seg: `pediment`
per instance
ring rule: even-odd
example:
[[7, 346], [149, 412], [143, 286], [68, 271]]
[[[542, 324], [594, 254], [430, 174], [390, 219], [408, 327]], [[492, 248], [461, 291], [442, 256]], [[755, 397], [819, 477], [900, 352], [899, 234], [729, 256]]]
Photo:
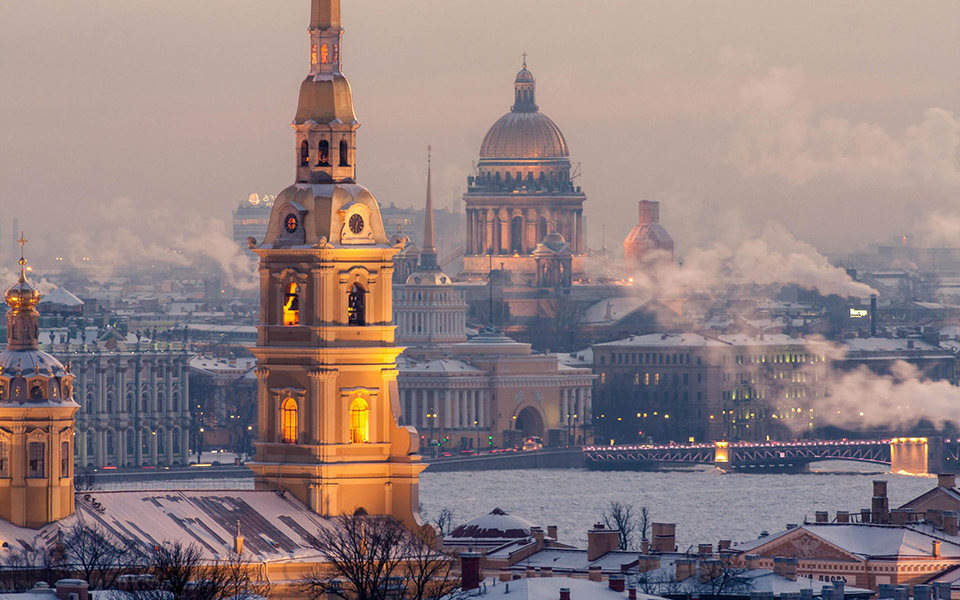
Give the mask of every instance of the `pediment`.
[[797, 530], [757, 548], [754, 552], [764, 558], [783, 557], [794, 557], [800, 559], [807, 559], [853, 561], [861, 561], [859, 557], [834, 545], [804, 529]]

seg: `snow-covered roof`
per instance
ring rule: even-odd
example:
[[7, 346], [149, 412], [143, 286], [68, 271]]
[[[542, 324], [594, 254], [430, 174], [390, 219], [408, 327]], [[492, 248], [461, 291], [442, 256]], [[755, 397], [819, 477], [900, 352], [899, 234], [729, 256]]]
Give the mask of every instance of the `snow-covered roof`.
[[616, 322], [637, 311], [649, 302], [651, 298], [627, 297], [616, 297], [598, 301], [585, 308], [582, 314], [582, 324], [586, 325]]
[[164, 542], [177, 540], [198, 546], [205, 559], [211, 560], [231, 554], [238, 521], [245, 540], [244, 548], [255, 561], [276, 562], [319, 558], [320, 554], [310, 546], [309, 538], [321, 528], [330, 526], [329, 522], [315, 514], [291, 495], [270, 491], [239, 490], [171, 491], [102, 491], [77, 493], [75, 514], [37, 530], [19, 527], [0, 519], [0, 538], [14, 547], [28, 544], [35, 546], [53, 542], [60, 528], [71, 527], [78, 522], [99, 526], [117, 538], [130, 539], [147, 551]]
[[850, 352], [872, 353], [891, 352], [934, 352], [942, 350], [939, 347], [928, 344], [922, 340], [913, 338], [888, 338], [873, 337], [869, 338], [856, 338], [844, 340], [844, 343]]
[[[500, 582], [495, 578], [487, 578], [481, 585], [481, 589], [466, 594], [492, 598], [500, 598], [512, 600], [557, 600], [560, 596], [560, 588], [569, 589], [571, 600], [625, 600], [626, 593], [612, 590], [607, 583], [566, 577], [550, 577], [548, 578], [525, 578], [507, 582]], [[637, 593], [638, 600], [665, 600], [659, 596]]]
[[455, 528], [449, 535], [444, 538], [444, 546], [499, 546], [509, 541], [528, 538], [531, 534], [531, 529], [536, 526], [522, 517], [510, 515], [498, 508], [496, 508], [488, 514], [477, 517]]
[[594, 347], [622, 346], [629, 347], [668, 347], [685, 346], [692, 347], [715, 346], [722, 346], [722, 343], [695, 333], [654, 333], [656, 334], [635, 335], [624, 339], [598, 344]]
[[59, 287], [49, 293], [44, 295], [38, 304], [48, 304], [61, 305], [71, 307], [81, 306], [85, 303], [79, 298], [69, 291], [62, 287]]
[[[934, 537], [924, 532], [909, 528], [890, 525], [864, 524], [830, 524], [807, 524], [756, 540], [735, 546], [735, 551], [752, 552], [774, 541], [803, 531], [844, 551], [864, 559], [887, 557], [916, 558], [929, 558]], [[941, 556], [949, 558], [960, 558], [960, 544], [944, 541], [941, 545]]]
[[719, 340], [734, 346], [744, 346], [805, 345], [808, 343], [806, 339], [793, 337], [785, 334], [763, 334], [759, 336], [754, 336], [743, 334], [725, 334], [717, 336]]
[[452, 359], [438, 359], [432, 361], [415, 364], [411, 366], [401, 367], [401, 373], [445, 372], [446, 373], [485, 373], [484, 371], [464, 361]]
[[212, 375], [241, 375], [245, 374], [254, 368], [257, 364], [257, 359], [250, 357], [239, 358], [233, 359], [206, 357], [199, 355], [193, 357], [189, 362], [189, 367], [194, 370], [203, 371]]

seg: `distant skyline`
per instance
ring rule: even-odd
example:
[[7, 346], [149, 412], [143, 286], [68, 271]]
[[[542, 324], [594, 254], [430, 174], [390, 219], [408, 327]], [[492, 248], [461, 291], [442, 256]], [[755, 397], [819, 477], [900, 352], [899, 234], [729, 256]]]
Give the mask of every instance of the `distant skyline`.
[[[678, 258], [695, 246], [758, 235], [769, 221], [779, 221], [798, 238], [829, 252], [851, 250], [922, 230], [925, 218], [942, 225], [931, 240], [960, 246], [960, 4], [953, 2], [814, 2], [793, 5], [761, 2], [688, 2], [488, 0], [484, 2], [344, 0], [344, 71], [352, 84], [359, 121], [358, 178], [384, 205], [421, 206], [424, 197], [427, 144], [433, 144], [435, 204], [447, 208], [463, 190], [485, 132], [512, 104], [512, 83], [525, 51], [538, 84], [538, 105], [565, 132], [574, 164], [580, 162], [590, 245], [598, 249], [604, 223], [609, 247], [618, 247], [637, 219], [637, 200], [659, 200], [663, 223], [677, 242]], [[202, 247], [210, 232], [229, 225], [230, 212], [251, 193], [275, 194], [293, 181], [295, 147], [291, 127], [299, 83], [307, 73], [307, 0], [276, 2], [245, 0], [92, 0], [81, 3], [5, 0], [0, 8], [0, 253], [9, 260], [13, 217], [28, 231], [30, 250], [46, 256], [116, 247], [112, 260], [124, 260], [132, 243], [146, 255], [173, 247]]]

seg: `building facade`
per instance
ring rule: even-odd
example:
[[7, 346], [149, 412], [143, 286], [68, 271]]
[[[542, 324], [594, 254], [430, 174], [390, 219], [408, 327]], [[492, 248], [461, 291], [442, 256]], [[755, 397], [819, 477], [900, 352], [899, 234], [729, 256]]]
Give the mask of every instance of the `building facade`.
[[394, 409], [399, 403], [396, 360], [402, 349], [394, 344], [392, 281], [394, 256], [404, 245], [388, 238], [375, 197], [355, 182], [357, 123], [349, 84], [341, 72], [342, 34], [339, 0], [313, 0], [309, 30], [310, 46], [309, 74], [303, 83], [294, 124], [296, 143], [296, 183], [282, 191], [275, 201], [266, 238], [254, 250], [260, 259], [260, 322], [257, 345], [252, 350], [258, 361], [258, 436], [255, 461], [250, 464], [258, 490], [286, 490], [321, 516], [361, 512], [392, 515], [409, 527], [419, 526], [418, 475], [426, 467], [420, 460], [414, 429], [398, 426]]
[[241, 202], [233, 213], [233, 239], [240, 248], [247, 249], [248, 245], [247, 241], [250, 236], [261, 241], [266, 232], [274, 200], [273, 196], [266, 195], [262, 197], [257, 194], [251, 194], [247, 201]]
[[539, 110], [536, 100], [536, 81], [525, 62], [515, 81], [515, 100], [510, 112], [499, 119], [488, 131], [482, 143], [476, 173], [468, 178], [468, 189], [463, 197], [466, 208], [466, 242], [463, 275], [469, 278], [484, 278], [490, 270], [491, 258], [496, 267], [502, 263], [518, 278], [522, 278], [529, 284], [535, 283], [537, 266], [532, 253], [548, 234], [556, 232], [568, 243], [573, 255], [573, 272], [582, 272], [581, 258], [585, 250], [583, 212], [584, 193], [575, 185], [567, 143], [559, 127]]
[[624, 241], [624, 249], [625, 265], [629, 274], [640, 270], [647, 266], [647, 262], [651, 260], [672, 262], [674, 258], [674, 242], [664, 227], [660, 225], [659, 218], [660, 207], [658, 202], [644, 200], [639, 202], [639, 224], [633, 228]]

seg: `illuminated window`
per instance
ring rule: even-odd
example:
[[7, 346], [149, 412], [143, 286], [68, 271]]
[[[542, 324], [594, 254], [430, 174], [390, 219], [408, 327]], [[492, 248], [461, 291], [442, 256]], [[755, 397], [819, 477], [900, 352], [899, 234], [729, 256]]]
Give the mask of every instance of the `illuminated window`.
[[329, 161], [329, 142], [326, 140], [321, 140], [318, 144], [318, 166], [330, 166]]
[[[69, 449], [69, 442], [65, 441], [61, 443], [61, 454], [60, 458], [61, 468], [61, 478], [68, 478], [70, 475], [70, 469], [71, 455]], [[109, 435], [113, 433], [108, 430]]]
[[28, 478], [45, 478], [45, 444], [42, 442], [30, 442], [28, 446]]
[[299, 315], [299, 285], [292, 282], [288, 284], [284, 297], [283, 314], [283, 324], [286, 326], [296, 326], [300, 324]]
[[317, 64], [318, 60], [317, 44], [313, 44], [311, 47], [311, 63], [313, 64]]
[[360, 284], [355, 283], [352, 287], [348, 295], [348, 325], [355, 326], [365, 326], [365, 290]]
[[308, 143], [305, 139], [301, 144], [300, 149], [300, 166], [308, 166], [309, 162], [309, 147]]
[[348, 144], [346, 139], [341, 139], [339, 146], [339, 166], [350, 166], [348, 151]]
[[286, 398], [281, 407], [281, 435], [283, 443], [293, 444], [297, 443], [298, 435], [298, 409], [297, 402], [292, 398]]
[[358, 398], [352, 402], [350, 409], [350, 443], [365, 443], [369, 441], [369, 406], [362, 398]]
[[334, 43], [333, 47], [332, 60], [333, 63], [338, 63], [339, 61], [339, 45]]
[[329, 52], [327, 44], [322, 44], [320, 52], [321, 63], [326, 65], [329, 61], [329, 55], [328, 57]]

